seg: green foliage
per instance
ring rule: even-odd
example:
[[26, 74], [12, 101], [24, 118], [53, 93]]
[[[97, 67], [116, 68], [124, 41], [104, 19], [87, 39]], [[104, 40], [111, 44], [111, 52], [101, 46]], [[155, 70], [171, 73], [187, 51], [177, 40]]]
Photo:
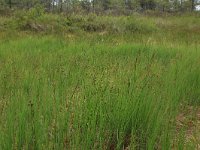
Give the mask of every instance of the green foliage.
[[153, 22], [148, 22], [147, 24], [146, 20], [142, 19], [140, 19], [133, 17], [129, 17], [127, 20], [126, 24], [125, 25], [125, 30], [128, 32], [132, 32], [132, 33], [136, 32], [145, 33], [150, 33], [156, 31], [158, 29]]
[[36, 7], [32, 8], [27, 11], [26, 10], [18, 11], [15, 13], [15, 19], [14, 23], [15, 27], [23, 30], [33, 30], [35, 28], [36, 31], [37, 29], [37, 27], [33, 25], [39, 18], [43, 17], [44, 13], [44, 11], [43, 7], [42, 7], [38, 5]]
[[19, 10], [22, 8], [30, 8], [35, 7], [36, 3], [38, 5], [44, 6], [45, 10], [49, 12], [62, 12], [82, 14], [83, 12], [87, 13], [90, 12], [103, 13], [107, 13], [111, 12], [115, 14], [128, 14], [131, 12], [137, 11], [139, 12], [149, 10], [159, 10], [159, 12], [169, 12], [167, 11], [173, 12], [180, 11], [178, 12], [189, 11], [194, 10], [195, 6], [195, 5], [199, 4], [197, 0], [80, 0], [82, 1], [76, 0], [75, 0], [53, 1], [56, 3], [52, 3], [52, 0], [0, 0], [0, 9], [3, 8], [17, 9]]
[[[198, 33], [200, 33], [199, 21], [195, 18], [199, 17], [199, 14], [189, 14], [181, 15], [178, 17], [167, 14], [162, 17], [136, 14], [129, 16], [115, 16], [103, 15], [97, 16], [96, 14], [82, 15], [76, 15], [52, 14], [48, 14], [44, 13], [42, 8], [37, 8], [26, 11], [19, 11], [15, 13], [15, 17], [7, 17], [1, 21], [0, 25], [2, 29], [7, 30], [13, 30], [17, 29], [19, 31], [31, 31], [45, 33], [71, 33], [71, 32], [79, 34], [80, 33], [86, 32], [114, 34], [132, 34], [136, 35], [139, 34], [144, 35], [149, 35], [154, 34], [154, 36], [160, 36], [162, 32], [165, 36], [171, 36], [171, 33], [173, 30], [174, 36], [178, 36], [171, 40], [178, 40], [181, 38], [188, 42], [193, 40], [197, 40]], [[191, 33], [189, 38], [188, 33]]]
[[[187, 103], [193, 105], [200, 104], [198, 94], [199, 90], [199, 75], [198, 64], [199, 52], [192, 48], [189, 53], [186, 48], [169, 48], [162, 46], [145, 46], [142, 44], [132, 44], [124, 43], [118, 46], [107, 43], [98, 44], [99, 40], [90, 44], [90, 40], [65, 41], [64, 39], [47, 36], [43, 37], [34, 36], [27, 38], [1, 43], [0, 49], [1, 65], [3, 68], [0, 75], [1, 107], [1, 117], [0, 132], [4, 139], [0, 139], [1, 149], [11, 149], [16, 146], [18, 149], [25, 148], [29, 149], [34, 147], [39, 149], [48, 148], [65, 149], [63, 148], [83, 149], [96, 148], [103, 149], [113, 147], [117, 149], [130, 146], [143, 149], [148, 147], [148, 149], [154, 149], [156, 146], [169, 149], [173, 144], [175, 135], [174, 128], [175, 122], [171, 122], [176, 116], [181, 103]], [[183, 145], [185, 139], [181, 140]]]
[[[139, 15], [131, 16], [97, 16], [93, 14], [87, 15], [76, 15], [70, 16], [47, 14], [42, 13], [38, 16], [34, 9], [30, 11], [27, 18], [21, 20], [41, 25], [46, 34], [32, 32], [26, 33], [22, 27], [16, 31], [7, 29], [0, 32], [0, 145], [0, 149], [99, 149], [176, 149], [185, 147], [192, 150], [198, 143], [199, 133], [197, 121], [199, 112], [194, 110], [200, 107], [200, 77], [199, 62], [200, 58], [199, 27], [200, 22], [195, 15], [181, 16], [152, 17]], [[17, 21], [1, 17], [0, 27]], [[29, 27], [26, 31], [33, 31]], [[85, 25], [90, 29], [84, 29]], [[192, 135], [188, 137], [188, 131]], [[101, 28], [102, 23], [105, 27]]]

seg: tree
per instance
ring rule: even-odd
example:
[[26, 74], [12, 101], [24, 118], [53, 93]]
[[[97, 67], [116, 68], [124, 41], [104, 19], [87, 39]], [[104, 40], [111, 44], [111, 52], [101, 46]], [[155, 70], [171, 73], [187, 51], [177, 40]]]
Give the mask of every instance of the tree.
[[102, 0], [102, 5], [104, 10], [108, 10], [110, 7], [110, 0]]
[[153, 0], [140, 0], [140, 5], [142, 9], [143, 10], [147, 10], [148, 9], [152, 10], [156, 8], [156, 2]]
[[12, 2], [13, 1], [9, 0], [9, 7], [11, 10], [12, 6]]
[[125, 5], [127, 9], [134, 9], [132, 7], [133, 1], [131, 0], [125, 0]]
[[86, 0], [82, 0], [81, 3], [82, 8], [88, 12], [90, 11], [91, 3], [90, 1]]
[[156, 7], [162, 8], [160, 9], [164, 12], [170, 8], [170, 1], [168, 0], [157, 0], [156, 2], [158, 6]]
[[191, 0], [191, 11], [194, 11], [195, 9], [195, 0]]

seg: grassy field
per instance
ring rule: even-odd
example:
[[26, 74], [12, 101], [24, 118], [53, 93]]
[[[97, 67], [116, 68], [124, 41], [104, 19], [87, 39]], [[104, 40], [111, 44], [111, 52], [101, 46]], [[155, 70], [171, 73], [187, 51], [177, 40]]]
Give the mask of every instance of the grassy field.
[[[22, 28], [28, 22], [19, 24], [11, 18], [1, 17], [0, 24], [0, 78], [0, 149], [4, 150], [19, 149], [75, 149], [79, 150], [100, 149], [106, 149], [110, 150], [119, 149], [131, 150], [136, 149], [200, 149], [200, 135], [200, 28], [200, 21], [196, 16], [162, 17], [137, 16], [129, 17], [94, 16], [96, 20], [88, 21], [87, 16], [85, 20], [77, 21], [78, 16], [70, 25], [56, 26], [56, 21], [63, 18], [55, 15], [49, 16], [44, 15], [42, 20], [29, 24], [28, 28]], [[103, 27], [98, 27], [100, 23], [104, 23]], [[52, 25], [52, 27], [46, 26], [46, 24]], [[56, 30], [51, 30], [54, 26]]]

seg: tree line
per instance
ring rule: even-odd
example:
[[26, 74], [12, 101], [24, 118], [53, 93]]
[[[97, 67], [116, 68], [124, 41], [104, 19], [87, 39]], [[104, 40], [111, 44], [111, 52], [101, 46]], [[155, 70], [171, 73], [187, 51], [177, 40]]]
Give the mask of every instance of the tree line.
[[196, 5], [200, 4], [200, 0], [0, 0], [0, 6], [1, 8], [20, 9], [18, 8], [28, 9], [34, 7], [37, 5], [43, 6], [46, 11], [67, 12], [79, 12], [83, 11], [88, 12], [92, 12], [99, 13], [109, 11], [121, 12], [136, 11], [156, 10], [165, 12], [184, 11], [194, 11]]

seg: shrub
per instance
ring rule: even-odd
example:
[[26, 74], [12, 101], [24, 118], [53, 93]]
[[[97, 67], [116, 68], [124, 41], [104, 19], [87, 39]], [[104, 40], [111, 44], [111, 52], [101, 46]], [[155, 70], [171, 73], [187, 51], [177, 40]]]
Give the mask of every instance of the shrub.
[[84, 31], [92, 32], [96, 32], [105, 30], [106, 26], [105, 24], [96, 22], [87, 22], [83, 24], [82, 27]]
[[44, 13], [44, 9], [40, 6], [39, 5], [35, 7], [28, 10], [29, 11], [21, 10], [16, 12], [15, 14], [15, 18], [16, 18], [14, 22], [15, 28], [21, 29], [24, 30], [42, 30], [41, 25], [39, 25], [35, 22], [39, 19], [38, 18], [42, 17]]
[[129, 17], [126, 22], [125, 28], [126, 32], [133, 32], [146, 33], [150, 33], [155, 31], [156, 29], [157, 31], [157, 26], [156, 28], [155, 24], [152, 23], [144, 19], [137, 19], [130, 17]]

